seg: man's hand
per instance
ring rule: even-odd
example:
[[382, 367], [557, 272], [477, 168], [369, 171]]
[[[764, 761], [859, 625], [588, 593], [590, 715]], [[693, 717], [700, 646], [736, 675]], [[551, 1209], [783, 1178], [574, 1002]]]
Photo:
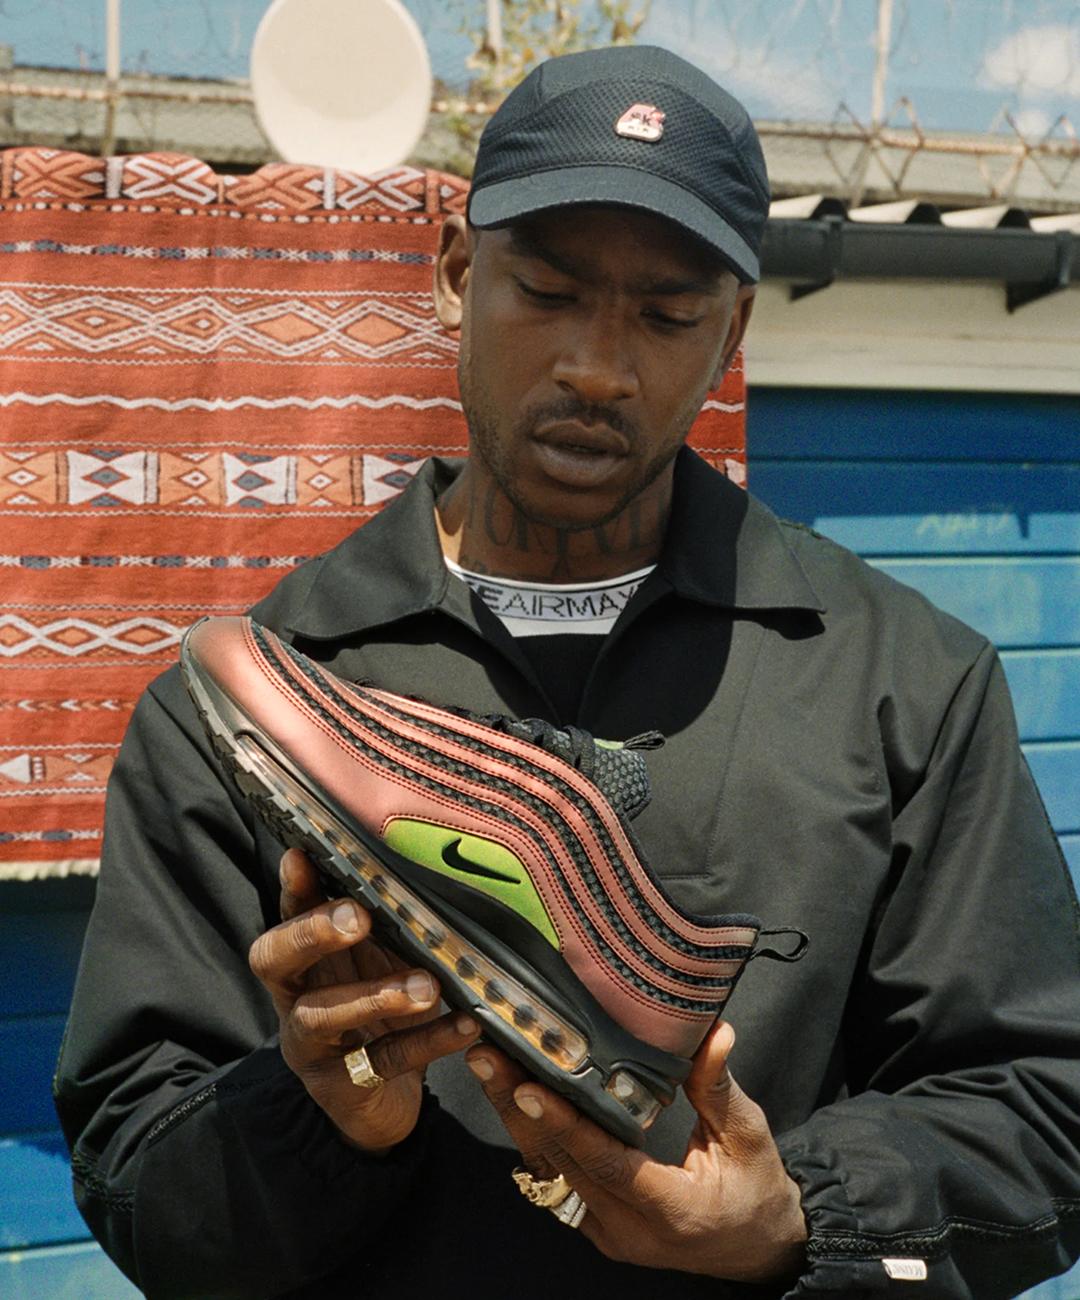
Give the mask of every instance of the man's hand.
[[[480, 1033], [475, 1021], [459, 1012], [438, 1017], [439, 986], [426, 971], [411, 969], [368, 939], [372, 923], [367, 910], [351, 900], [322, 901], [315, 869], [301, 851], [289, 849], [281, 860], [281, 924], [257, 938], [248, 956], [252, 970], [269, 991], [278, 1015], [282, 1057], [349, 1143], [368, 1151], [383, 1152], [408, 1137], [418, 1120], [424, 1070], [431, 1061], [468, 1046]], [[378, 1088], [362, 1088], [352, 1083], [343, 1058], [350, 1049], [365, 1044], [373, 1069], [387, 1081]]]
[[473, 1049], [466, 1058], [534, 1175], [549, 1177], [561, 1172], [589, 1207], [579, 1229], [609, 1258], [649, 1267], [674, 1269], [741, 1281], [760, 1282], [796, 1276], [802, 1270], [807, 1236], [798, 1188], [787, 1174], [762, 1111], [742, 1091], [726, 1069], [734, 1035], [731, 1027], [720, 1021], [701, 1046], [684, 1089], [699, 1116], [681, 1167], [663, 1164], [613, 1138], [557, 1094], [528, 1079], [519, 1067], [487, 1044]]

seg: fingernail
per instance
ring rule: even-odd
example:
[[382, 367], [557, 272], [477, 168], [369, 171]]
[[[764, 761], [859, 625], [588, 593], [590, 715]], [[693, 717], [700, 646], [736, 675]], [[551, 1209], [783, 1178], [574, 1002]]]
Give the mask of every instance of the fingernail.
[[420, 1004], [429, 1003], [432, 999], [435, 991], [433, 981], [429, 975], [422, 973], [413, 973], [406, 979], [404, 987], [407, 994], [411, 1001]]
[[465, 1036], [470, 1036], [478, 1030], [477, 1022], [467, 1015], [461, 1015], [455, 1019], [455, 1028], [458, 1034]]
[[356, 934], [359, 929], [359, 919], [353, 904], [346, 902], [336, 905], [331, 914], [332, 922], [336, 929], [345, 934]]
[[540, 1100], [535, 1094], [517, 1092], [515, 1096], [515, 1102], [521, 1111], [531, 1118], [538, 1119], [543, 1115], [543, 1106]]
[[493, 1068], [488, 1058], [481, 1056], [469, 1059], [467, 1063], [471, 1071], [482, 1081], [489, 1081], [493, 1076]]

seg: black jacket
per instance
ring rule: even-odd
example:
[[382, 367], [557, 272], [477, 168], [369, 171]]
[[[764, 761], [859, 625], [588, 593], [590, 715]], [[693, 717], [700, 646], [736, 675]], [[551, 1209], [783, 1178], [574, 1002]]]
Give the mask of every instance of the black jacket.
[[[669, 743], [650, 757], [654, 800], [634, 825], [653, 866], [681, 906], [702, 914], [742, 910], [810, 933], [810, 952], [799, 966], [753, 961], [729, 1008], [738, 1036], [732, 1072], [768, 1115], [789, 1170], [801, 1187], [810, 1230], [809, 1269], [792, 1294], [1006, 1297], [1065, 1267], [1080, 1249], [1080, 964], [1075, 893], [1018, 744], [1010, 702], [995, 652], [981, 637], [829, 541], [784, 523], [686, 451], [677, 465], [675, 504], [662, 558], [602, 647], [575, 722], [615, 739], [658, 727]], [[249, 943], [277, 918], [279, 849], [221, 775], [174, 669], [156, 682], [139, 704], [111, 783], [102, 871], [55, 1089], [83, 1213], [106, 1249], [151, 1297], [585, 1297], [730, 1297], [779, 1292], [618, 1265], [522, 1199], [508, 1176], [516, 1156], [459, 1057], [436, 1066], [418, 1130], [386, 1159], [365, 1158], [343, 1144], [277, 1053], [271, 1003], [246, 966]], [[488, 610], [440, 562], [431, 497], [454, 468], [432, 461], [397, 502], [326, 556], [295, 571], [253, 612], [340, 675], [479, 711], [541, 716], [552, 711], [529, 664]], [[658, 1124], [651, 1142], [659, 1155], [680, 1159], [691, 1116], [678, 1104]], [[891, 1282], [882, 1259], [926, 1260], [928, 1283]]]

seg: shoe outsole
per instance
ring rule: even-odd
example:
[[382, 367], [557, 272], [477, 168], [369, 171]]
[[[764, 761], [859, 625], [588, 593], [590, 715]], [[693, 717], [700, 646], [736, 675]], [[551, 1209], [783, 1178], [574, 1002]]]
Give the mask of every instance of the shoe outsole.
[[617, 1062], [601, 1063], [589, 1056], [590, 1045], [585, 1034], [547, 1006], [508, 971], [452, 927], [395, 875], [387, 860], [393, 850], [376, 847], [364, 833], [344, 820], [245, 714], [242, 708], [202, 671], [185, 643], [181, 650], [181, 668], [185, 683], [218, 760], [275, 838], [285, 846], [301, 849], [315, 864], [334, 893], [350, 895], [371, 913], [375, 935], [408, 962], [430, 971], [438, 981], [446, 1003], [473, 1016], [491, 1041], [521, 1063], [535, 1079], [553, 1088], [622, 1141], [638, 1147], [661, 1106], [655, 1095]]

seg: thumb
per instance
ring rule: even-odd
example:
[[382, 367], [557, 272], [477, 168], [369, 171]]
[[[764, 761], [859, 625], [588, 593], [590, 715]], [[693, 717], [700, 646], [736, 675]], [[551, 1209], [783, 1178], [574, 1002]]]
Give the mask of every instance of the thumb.
[[698, 1115], [703, 1130], [725, 1139], [725, 1145], [755, 1146], [769, 1131], [762, 1111], [741, 1089], [728, 1069], [728, 1060], [735, 1041], [734, 1029], [727, 1022], [718, 1021], [709, 1032], [695, 1055], [693, 1068], [684, 1086], [687, 1096]]

